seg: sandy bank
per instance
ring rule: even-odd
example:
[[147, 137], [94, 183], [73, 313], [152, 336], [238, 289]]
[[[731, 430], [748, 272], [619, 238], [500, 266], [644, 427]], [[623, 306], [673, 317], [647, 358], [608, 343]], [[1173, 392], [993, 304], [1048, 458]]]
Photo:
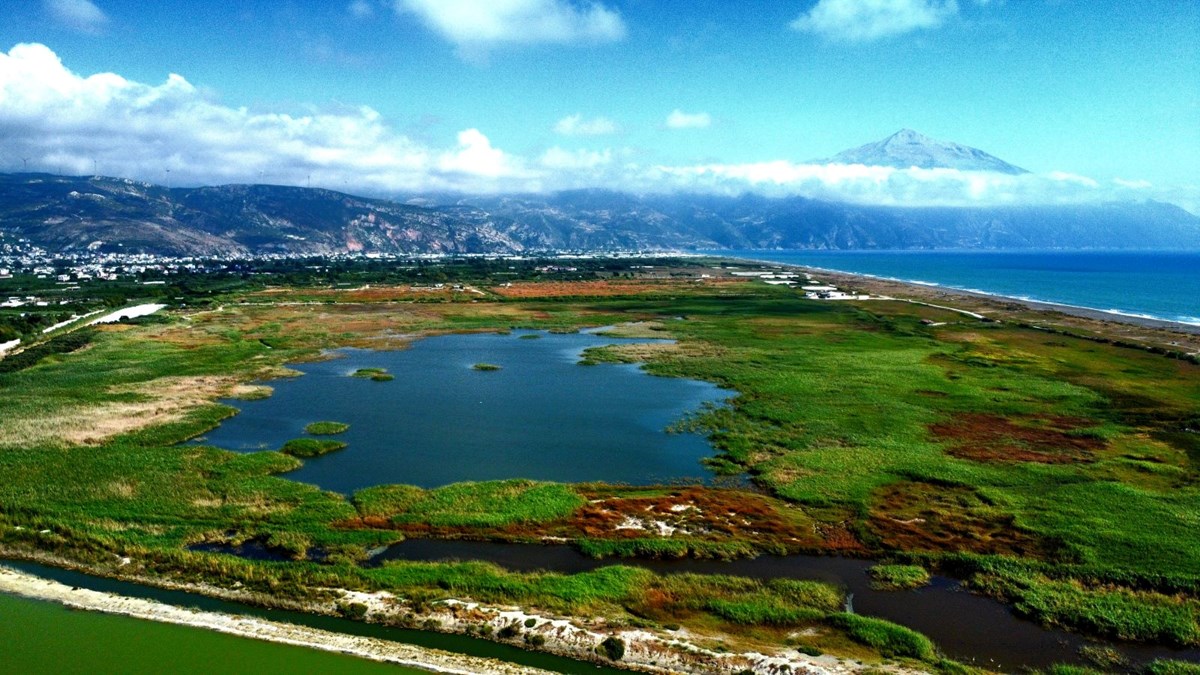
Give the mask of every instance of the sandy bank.
[[474, 657], [372, 638], [337, 633], [257, 618], [188, 609], [144, 599], [128, 597], [86, 589], [77, 589], [0, 565], [0, 591], [24, 597], [60, 603], [69, 607], [201, 628], [239, 636], [348, 654], [377, 661], [397, 664], [443, 673], [494, 675], [541, 675], [549, 672], [496, 660]]

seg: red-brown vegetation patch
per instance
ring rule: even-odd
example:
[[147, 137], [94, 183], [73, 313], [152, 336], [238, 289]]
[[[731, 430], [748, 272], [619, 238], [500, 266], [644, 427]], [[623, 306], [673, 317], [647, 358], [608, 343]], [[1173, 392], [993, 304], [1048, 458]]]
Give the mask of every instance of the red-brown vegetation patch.
[[507, 298], [591, 297], [603, 297], [652, 294], [684, 290], [701, 284], [706, 286], [735, 283], [746, 283], [742, 280], [706, 279], [701, 280], [659, 279], [637, 280], [623, 280], [551, 281], [520, 282], [505, 286], [491, 287], [490, 291]]
[[850, 529], [845, 522], [822, 523], [817, 526], [817, 530], [823, 542], [822, 548], [834, 553], [851, 554], [865, 553], [869, 550]]
[[589, 502], [575, 512], [567, 525], [582, 536], [597, 538], [661, 536], [687, 536], [720, 539], [736, 538], [787, 541], [812, 540], [811, 529], [802, 529], [783, 515], [769, 499], [749, 492], [698, 488], [686, 488], [652, 497], [621, 497], [589, 495]]
[[1105, 448], [1104, 439], [1078, 433], [1092, 424], [1089, 420], [1069, 417], [1032, 417], [1018, 421], [983, 413], [956, 414], [952, 419], [929, 426], [934, 436], [949, 443], [949, 453], [957, 457], [982, 462], [1035, 462], [1053, 464], [1088, 462], [1093, 460], [1096, 452]]
[[867, 527], [886, 549], [910, 551], [956, 551], [992, 554], [1041, 557], [1046, 547], [1038, 540], [1015, 525], [1013, 516], [986, 502], [973, 489], [904, 481], [881, 487], [873, 496]]
[[715, 542], [737, 541], [766, 546], [771, 550], [809, 550], [823, 548], [848, 552], [866, 550], [846, 531], [835, 537], [833, 545], [827, 545], [828, 537], [817, 533], [808, 517], [800, 511], [794, 513], [769, 497], [739, 490], [686, 487], [649, 496], [623, 496], [624, 489], [583, 491], [588, 502], [565, 519], [551, 522], [517, 523], [495, 528], [460, 526], [434, 526], [427, 523], [398, 523], [384, 517], [360, 517], [338, 521], [334, 527], [353, 529], [367, 528], [399, 530], [412, 537], [487, 538], [506, 540], [542, 540], [546, 538], [639, 539], [677, 538]]
[[406, 302], [424, 299], [448, 299], [456, 293], [466, 292], [464, 288], [457, 288], [447, 285], [441, 287], [431, 286], [368, 286], [356, 288], [297, 289], [268, 289], [247, 294], [248, 298], [270, 297], [273, 301], [285, 301], [293, 299], [311, 302], [354, 303], [371, 304], [375, 303]]

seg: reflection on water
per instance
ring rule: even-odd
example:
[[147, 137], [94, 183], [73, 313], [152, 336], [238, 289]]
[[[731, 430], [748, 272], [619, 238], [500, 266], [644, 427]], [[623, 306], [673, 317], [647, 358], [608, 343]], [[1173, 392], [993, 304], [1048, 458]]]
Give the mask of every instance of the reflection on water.
[[[707, 403], [721, 402], [734, 394], [706, 382], [650, 376], [633, 365], [580, 366], [579, 357], [583, 349], [622, 341], [587, 333], [563, 335], [537, 333], [541, 339], [521, 339], [532, 331], [509, 334], [448, 335], [418, 340], [404, 351], [337, 350], [338, 359], [294, 366], [305, 376], [271, 382], [275, 394], [265, 400], [229, 402], [243, 410], [199, 441], [234, 450], [277, 448], [289, 439], [303, 436], [304, 425], [321, 419], [350, 423], [350, 429], [336, 438], [349, 443], [348, 449], [309, 461], [287, 477], [342, 492], [385, 483], [403, 483], [431, 487], [460, 481], [520, 478], [566, 482], [600, 481], [635, 484], [707, 480], [713, 478], [698, 460], [713, 453], [706, 439], [696, 434], [666, 434], [665, 428]], [[385, 368], [395, 379], [383, 383], [349, 376], [360, 368]], [[475, 370], [478, 363], [496, 364], [500, 370]]]

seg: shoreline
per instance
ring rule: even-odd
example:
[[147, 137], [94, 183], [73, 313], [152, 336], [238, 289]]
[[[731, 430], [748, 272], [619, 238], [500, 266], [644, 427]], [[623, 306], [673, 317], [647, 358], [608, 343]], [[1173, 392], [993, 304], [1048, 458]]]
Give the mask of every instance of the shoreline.
[[[523, 626], [518, 633], [543, 637], [531, 651], [569, 658], [585, 667], [590, 664], [624, 671], [681, 675], [777, 675], [790, 672], [812, 675], [851, 675], [868, 672], [883, 675], [918, 675], [934, 672], [919, 664], [898, 662], [866, 663], [852, 658], [827, 655], [810, 656], [798, 651], [729, 651], [698, 646], [693, 640], [702, 637], [682, 628], [668, 635], [643, 628], [611, 625], [604, 619], [548, 615], [516, 606], [495, 606], [449, 597], [417, 611], [388, 591], [368, 592], [326, 587], [339, 597], [324, 607], [311, 603], [279, 602], [270, 595], [252, 599], [242, 592], [214, 586], [123, 577], [47, 555], [16, 555], [0, 550], [0, 594], [57, 603], [67, 607], [220, 632], [236, 636], [332, 652], [439, 673], [458, 675], [556, 675], [560, 673], [497, 658], [473, 655], [257, 617], [251, 614], [195, 609], [157, 600], [72, 585], [9, 566], [6, 559], [26, 560], [163, 589], [317, 615], [337, 616], [334, 608], [343, 603], [361, 603], [376, 620], [367, 623], [410, 628], [434, 622], [438, 632], [471, 636], [491, 635], [505, 627]], [[625, 655], [614, 662], [598, 654], [598, 646], [609, 637], [624, 643]], [[512, 639], [495, 641], [501, 644], [515, 645]]]
[[352, 635], [254, 617], [184, 608], [160, 602], [70, 586], [0, 565], [0, 592], [28, 599], [52, 602], [74, 609], [99, 612], [214, 631], [246, 638], [315, 649], [452, 675], [553, 675], [549, 671], [487, 658], [471, 656], [375, 638]]
[[1200, 324], [1190, 323], [1110, 309], [1103, 309], [1006, 295], [975, 289], [967, 289], [938, 283], [892, 277], [765, 259], [736, 256], [717, 256], [712, 257], [748, 262], [763, 265], [778, 265], [818, 274], [833, 274], [850, 278], [901, 285], [908, 288], [1006, 303], [1021, 304], [1032, 310], [1057, 312], [1083, 318], [1129, 324], [1140, 327], [1165, 330], [1193, 335], [1200, 335]]

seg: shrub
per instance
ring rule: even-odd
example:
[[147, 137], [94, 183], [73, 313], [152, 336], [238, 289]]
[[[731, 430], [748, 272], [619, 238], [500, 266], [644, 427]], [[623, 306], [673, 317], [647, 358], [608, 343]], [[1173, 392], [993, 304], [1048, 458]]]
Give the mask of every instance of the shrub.
[[600, 643], [600, 649], [607, 658], [613, 661], [617, 661], [624, 657], [625, 649], [624, 641], [614, 636], [610, 636]]
[[366, 616], [368, 609], [367, 604], [356, 602], [350, 603], [343, 603], [338, 606], [340, 613], [347, 618], [358, 620], [362, 619]]

